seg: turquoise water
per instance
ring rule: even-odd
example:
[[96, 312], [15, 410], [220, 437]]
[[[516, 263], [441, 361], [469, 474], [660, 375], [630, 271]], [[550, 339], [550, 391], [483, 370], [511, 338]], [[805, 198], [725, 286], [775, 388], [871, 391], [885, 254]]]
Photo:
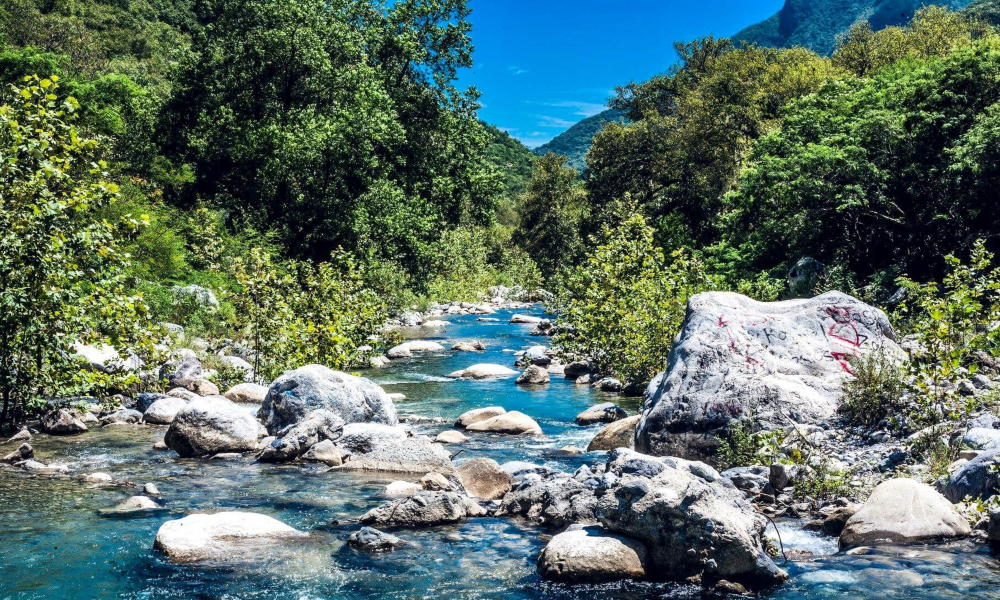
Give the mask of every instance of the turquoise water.
[[[358, 525], [350, 521], [382, 502], [378, 492], [393, 478], [328, 472], [316, 465], [260, 465], [249, 459], [226, 461], [184, 460], [150, 447], [164, 435], [165, 427], [103, 429], [72, 438], [37, 436], [33, 442], [40, 460], [68, 463], [76, 474], [101, 471], [138, 483], [155, 482], [163, 494], [163, 511], [126, 517], [104, 516], [101, 512], [135, 491], [85, 484], [72, 477], [31, 476], [8, 470], [0, 470], [0, 600], [37, 598], [220, 599], [366, 599], [384, 598], [543, 599], [612, 598], [616, 599], [701, 598], [705, 593], [695, 587], [672, 584], [629, 583], [571, 588], [546, 584], [538, 577], [533, 564], [547, 539], [544, 531], [510, 519], [473, 519], [460, 525], [394, 532], [411, 543], [401, 551], [379, 556], [364, 555], [344, 546], [345, 539]], [[507, 324], [511, 312], [500, 312], [498, 323], [480, 322], [473, 316], [451, 318], [453, 325], [428, 337], [451, 342], [479, 338], [489, 349], [481, 353], [444, 353], [395, 362], [388, 368], [364, 373], [392, 391], [408, 395], [398, 406], [400, 414], [453, 419], [468, 409], [494, 405], [521, 411], [537, 419], [546, 435], [537, 439], [476, 434], [467, 445], [449, 447], [453, 452], [463, 449], [456, 463], [478, 456], [535, 461], [566, 469], [601, 460], [600, 454], [564, 458], [554, 451], [567, 444], [584, 447], [599, 427], [581, 428], [572, 423], [576, 413], [608, 398], [555, 376], [550, 387], [531, 390], [519, 389], [511, 379], [479, 382], [445, 380], [442, 375], [481, 361], [512, 365], [514, 357], [503, 349], [518, 350], [548, 340], [527, 336], [530, 326]], [[784, 543], [824, 554], [813, 561], [786, 565], [793, 577], [773, 598], [999, 598], [997, 560], [981, 547], [967, 542], [934, 549], [920, 547], [882, 550], [865, 556], [834, 555], [835, 544], [782, 523]], [[293, 545], [261, 546], [258, 561], [221, 567], [172, 566], [151, 550], [157, 528], [164, 522], [196, 510], [249, 510], [268, 514], [314, 535]], [[418, 424], [416, 430], [434, 435], [448, 425]]]

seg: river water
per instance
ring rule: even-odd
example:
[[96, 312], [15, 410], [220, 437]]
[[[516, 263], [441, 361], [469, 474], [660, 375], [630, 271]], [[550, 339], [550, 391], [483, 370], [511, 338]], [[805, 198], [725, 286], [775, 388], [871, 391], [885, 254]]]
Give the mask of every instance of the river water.
[[[163, 494], [163, 510], [124, 517], [100, 512], [130, 495], [127, 490], [83, 483], [74, 477], [33, 476], [10, 470], [0, 470], [0, 600], [37, 598], [68, 600], [104, 598], [153, 599], [373, 599], [377, 598], [548, 599], [634, 599], [711, 597], [693, 586], [628, 582], [601, 586], [567, 587], [542, 582], [533, 565], [548, 538], [545, 531], [511, 519], [473, 519], [457, 525], [395, 532], [411, 544], [397, 552], [370, 557], [347, 547], [344, 540], [359, 526], [349, 521], [385, 501], [377, 496], [387, 483], [401, 477], [332, 473], [317, 465], [271, 465], [254, 463], [250, 457], [237, 460], [189, 460], [151, 449], [163, 436], [166, 427], [103, 428], [70, 438], [36, 436], [32, 443], [39, 461], [65, 463], [77, 474], [99, 471], [140, 484], [154, 482]], [[401, 415], [445, 418], [449, 423], [466, 410], [494, 405], [523, 412], [538, 420], [546, 436], [537, 439], [472, 433], [469, 444], [447, 447], [457, 453], [456, 463], [483, 455], [500, 461], [527, 460], [567, 470], [602, 460], [603, 452], [568, 458], [555, 451], [566, 445], [585, 447], [600, 427], [578, 427], [573, 421], [578, 412], [609, 397], [556, 377], [545, 389], [519, 389], [511, 379], [476, 382], [447, 380], [443, 375], [479, 362], [513, 364], [512, 352], [548, 340], [527, 336], [531, 326], [508, 324], [511, 311], [500, 311], [488, 322], [473, 316], [453, 317], [444, 331], [415, 330], [406, 333], [449, 342], [478, 339], [488, 346], [484, 353], [442, 353], [394, 362], [388, 367], [363, 373], [391, 391], [407, 394], [397, 407]], [[803, 531], [794, 523], [781, 523], [784, 545], [813, 551], [817, 556], [811, 561], [785, 564], [793, 578], [769, 598], [856, 598], [877, 599], [1000, 598], [998, 559], [980, 545], [962, 542], [946, 546], [889, 548], [851, 556], [836, 553], [836, 541]], [[211, 567], [171, 565], [151, 549], [156, 531], [163, 522], [193, 512], [237, 509], [264, 513], [314, 535], [297, 544], [260, 548], [260, 561]], [[445, 424], [417, 423], [411, 427], [430, 436], [449, 427]], [[631, 412], [637, 405], [623, 401]]]

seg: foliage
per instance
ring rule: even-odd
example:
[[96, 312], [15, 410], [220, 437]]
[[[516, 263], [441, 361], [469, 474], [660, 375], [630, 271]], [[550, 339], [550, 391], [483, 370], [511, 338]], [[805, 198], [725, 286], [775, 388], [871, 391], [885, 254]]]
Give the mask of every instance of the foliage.
[[536, 289], [542, 282], [541, 274], [530, 256], [513, 244], [511, 231], [501, 226], [486, 228], [457, 228], [445, 232], [441, 239], [439, 256], [434, 269], [435, 275], [427, 285], [427, 299], [438, 301], [478, 301], [489, 288], [498, 285], [510, 287], [520, 287], [526, 290]]
[[716, 459], [720, 468], [725, 469], [762, 464], [769, 464], [775, 460], [778, 454], [776, 446], [781, 432], [766, 432], [758, 431], [758, 427], [750, 420], [742, 420], [732, 424], [725, 437], [718, 439], [719, 445], [716, 455]]
[[525, 194], [520, 198], [518, 209], [520, 221], [514, 236], [518, 243], [537, 263], [546, 281], [557, 274], [560, 269], [574, 262], [582, 246], [579, 229], [585, 194], [574, 170], [566, 166], [566, 158], [555, 154], [548, 154], [538, 160]]
[[719, 281], [705, 273], [700, 261], [683, 250], [674, 251], [668, 261], [653, 242], [653, 232], [640, 215], [634, 214], [616, 227], [606, 225], [594, 248], [577, 267], [561, 280], [554, 305], [561, 310], [560, 319], [564, 331], [554, 340], [563, 353], [572, 357], [585, 357], [594, 361], [600, 373], [613, 376], [632, 386], [643, 384], [666, 365], [673, 340], [678, 333], [689, 295], [715, 288]]
[[874, 349], [861, 356], [850, 358], [850, 366], [853, 377], [844, 383], [840, 411], [853, 423], [871, 427], [877, 425], [887, 418], [903, 414], [907, 403], [905, 398], [906, 386], [903, 379], [903, 372], [899, 358], [882, 349]]
[[803, 498], [807, 497], [816, 500], [830, 500], [841, 497], [849, 497], [853, 495], [849, 482], [850, 478], [848, 473], [837, 469], [834, 463], [829, 457], [821, 456], [816, 460], [812, 461], [807, 475], [796, 479], [793, 484], [796, 497]]
[[72, 358], [76, 343], [109, 344], [139, 354], [152, 354], [153, 333], [148, 326], [148, 311], [141, 297], [126, 292], [123, 269], [129, 258], [120, 248], [120, 239], [143, 225], [131, 216], [112, 222], [99, 217], [102, 209], [119, 201], [119, 186], [107, 180], [107, 166], [100, 160], [98, 140], [82, 136], [73, 123], [79, 102], [71, 96], [59, 98], [58, 77], [44, 78], [26, 77], [22, 86], [7, 93], [0, 109], [0, 234], [0, 393], [4, 394], [0, 425], [21, 417], [45, 397], [92, 386], [128, 383], [82, 372]]
[[582, 173], [586, 167], [586, 155], [596, 134], [609, 123], [622, 122], [625, 116], [624, 111], [617, 109], [607, 109], [595, 115], [585, 118], [558, 135], [548, 142], [538, 147], [533, 151], [539, 156], [544, 156], [550, 153], [566, 156], [568, 166]]
[[490, 164], [503, 173], [504, 190], [507, 197], [514, 197], [526, 191], [535, 161], [535, 155], [525, 146], [506, 132], [486, 123], [481, 124], [488, 138], [485, 154]]

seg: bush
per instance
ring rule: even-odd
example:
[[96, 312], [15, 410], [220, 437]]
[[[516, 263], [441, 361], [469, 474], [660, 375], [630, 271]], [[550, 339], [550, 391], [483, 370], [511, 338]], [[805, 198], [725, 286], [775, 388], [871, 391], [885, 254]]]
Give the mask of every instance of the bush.
[[719, 438], [719, 445], [716, 457], [718, 464], [721, 469], [772, 463], [777, 455], [777, 441], [782, 432], [769, 433], [756, 431], [757, 427], [751, 421], [743, 420], [732, 425], [724, 438]]
[[888, 417], [901, 415], [907, 404], [904, 398], [907, 390], [903, 378], [903, 372], [898, 358], [881, 349], [875, 349], [861, 356], [850, 358], [850, 366], [854, 377], [844, 384], [842, 400], [840, 410], [852, 423], [868, 426], [875, 426]]
[[555, 342], [563, 354], [572, 358], [587, 358], [593, 361], [601, 374], [611, 375], [634, 387], [649, 380], [666, 365], [673, 340], [678, 332], [685, 313], [687, 299], [693, 294], [716, 288], [720, 282], [705, 272], [701, 262], [683, 250], [675, 251], [668, 262], [653, 241], [653, 231], [637, 213], [616, 228], [603, 227], [602, 237], [582, 263], [562, 279], [553, 308], [561, 310], [560, 320], [563, 332], [556, 336]]

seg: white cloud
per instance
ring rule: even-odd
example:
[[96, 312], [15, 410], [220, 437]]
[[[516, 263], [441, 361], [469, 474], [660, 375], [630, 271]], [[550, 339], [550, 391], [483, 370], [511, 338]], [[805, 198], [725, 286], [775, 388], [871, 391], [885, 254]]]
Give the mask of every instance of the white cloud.
[[589, 117], [597, 114], [607, 109], [606, 105], [597, 103], [574, 101], [557, 101], [544, 103], [547, 106], [562, 108], [568, 108], [575, 109], [574, 114], [585, 117]]
[[541, 115], [535, 115], [539, 120], [537, 124], [539, 127], [550, 128], [559, 128], [563, 129], [568, 128], [576, 124], [577, 122], [556, 117]]
[[507, 68], [513, 75], [517, 76], [528, 72], [528, 69], [521, 67], [517, 65], [511, 65]]

